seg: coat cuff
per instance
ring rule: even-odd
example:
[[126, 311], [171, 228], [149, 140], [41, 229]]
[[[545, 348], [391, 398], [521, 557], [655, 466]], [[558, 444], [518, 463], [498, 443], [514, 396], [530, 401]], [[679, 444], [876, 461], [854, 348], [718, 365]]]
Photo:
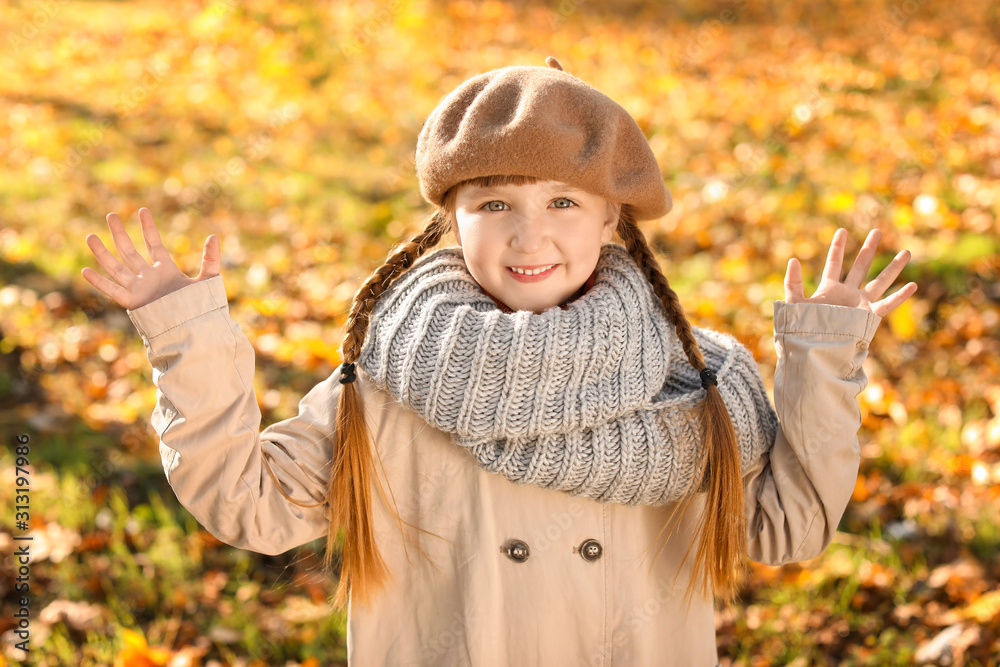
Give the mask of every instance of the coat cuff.
[[147, 340], [154, 338], [169, 330], [207, 313], [228, 306], [228, 301], [221, 275], [217, 275], [207, 280], [197, 282], [170, 293], [134, 310], [125, 310], [142, 337]]
[[858, 308], [827, 304], [809, 303], [789, 303], [782, 301], [774, 301], [774, 334], [831, 334], [857, 337], [866, 347], [874, 337], [882, 318], [874, 313]]

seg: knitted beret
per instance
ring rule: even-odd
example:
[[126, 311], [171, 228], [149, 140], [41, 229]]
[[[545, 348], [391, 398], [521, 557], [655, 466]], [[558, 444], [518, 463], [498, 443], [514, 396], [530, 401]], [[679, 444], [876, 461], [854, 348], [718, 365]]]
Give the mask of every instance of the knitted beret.
[[429, 203], [441, 205], [447, 189], [470, 178], [494, 175], [523, 175], [567, 183], [616, 203], [631, 204], [637, 220], [657, 219], [668, 213], [673, 204], [653, 152], [637, 123], [619, 104], [575, 76], [565, 72], [555, 58], [546, 58], [547, 66], [510, 66], [479, 74], [465, 81], [441, 101], [422, 126], [416, 148], [416, 169], [422, 195]]

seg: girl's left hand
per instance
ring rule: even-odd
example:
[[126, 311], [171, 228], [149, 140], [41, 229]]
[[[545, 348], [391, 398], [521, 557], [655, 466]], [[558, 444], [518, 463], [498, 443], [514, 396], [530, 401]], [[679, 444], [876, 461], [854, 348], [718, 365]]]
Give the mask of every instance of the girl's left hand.
[[860, 308], [871, 312], [881, 317], [888, 314], [916, 292], [917, 284], [910, 282], [890, 296], [877, 301], [893, 282], [911, 258], [909, 251], [904, 249], [883, 269], [875, 279], [862, 286], [874, 258], [881, 235], [880, 229], [873, 229], [868, 235], [851, 269], [842, 283], [840, 279], [847, 237], [846, 229], [840, 228], [834, 233], [821, 281], [813, 295], [808, 298], [804, 297], [801, 265], [795, 257], [789, 260], [784, 281], [786, 303], [819, 303]]

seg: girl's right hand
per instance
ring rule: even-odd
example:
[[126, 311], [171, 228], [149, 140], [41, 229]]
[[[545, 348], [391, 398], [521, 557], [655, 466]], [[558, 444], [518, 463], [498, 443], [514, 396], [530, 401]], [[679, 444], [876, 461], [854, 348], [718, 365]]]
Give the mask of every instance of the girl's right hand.
[[204, 246], [200, 274], [194, 279], [180, 271], [161, 242], [160, 236], [150, 211], [143, 206], [138, 212], [142, 233], [148, 253], [153, 263], [149, 264], [135, 249], [119, 217], [113, 212], [107, 215], [107, 222], [122, 262], [118, 261], [108, 250], [96, 234], [88, 234], [86, 241], [98, 262], [115, 281], [108, 279], [90, 267], [82, 268], [82, 276], [101, 292], [111, 298], [126, 309], [134, 310], [181, 288], [219, 275], [221, 266], [220, 242], [217, 236], [212, 234], [207, 237]]

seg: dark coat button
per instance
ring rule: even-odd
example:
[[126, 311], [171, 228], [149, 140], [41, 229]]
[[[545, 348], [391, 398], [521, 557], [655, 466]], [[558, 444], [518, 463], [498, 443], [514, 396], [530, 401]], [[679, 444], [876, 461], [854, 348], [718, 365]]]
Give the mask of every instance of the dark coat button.
[[530, 554], [529, 547], [525, 542], [518, 540], [512, 540], [501, 550], [505, 551], [508, 558], [517, 563], [522, 563], [527, 560]]
[[601, 558], [603, 551], [602, 545], [596, 539], [588, 539], [580, 545], [578, 549], [582, 558], [590, 563]]

